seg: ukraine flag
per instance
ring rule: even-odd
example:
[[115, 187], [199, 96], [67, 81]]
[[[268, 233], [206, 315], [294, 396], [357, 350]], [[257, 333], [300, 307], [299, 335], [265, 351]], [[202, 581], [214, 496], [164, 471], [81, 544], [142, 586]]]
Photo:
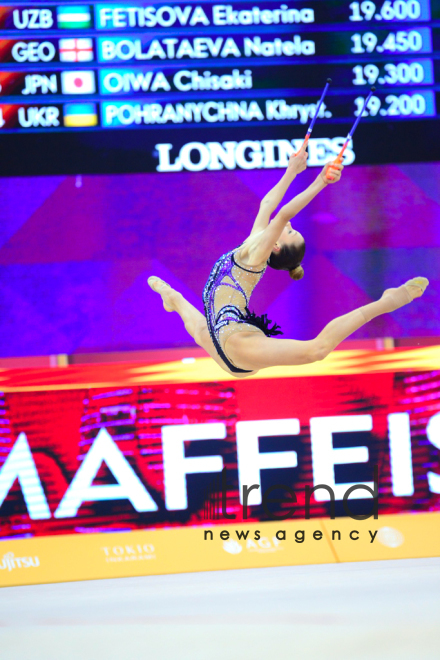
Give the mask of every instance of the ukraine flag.
[[64, 127], [90, 127], [98, 125], [98, 117], [97, 108], [95, 103], [69, 103], [64, 105]]

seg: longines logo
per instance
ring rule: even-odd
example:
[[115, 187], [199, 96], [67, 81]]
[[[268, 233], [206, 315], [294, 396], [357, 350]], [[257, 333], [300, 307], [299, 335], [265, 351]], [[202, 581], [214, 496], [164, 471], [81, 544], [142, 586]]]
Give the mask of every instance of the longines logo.
[[38, 567], [40, 563], [38, 556], [32, 557], [15, 557], [13, 552], [9, 552], [4, 555], [2, 560], [0, 563], [0, 570], [6, 570], [11, 571], [15, 569], [24, 568]]
[[105, 555], [106, 562], [111, 563], [117, 563], [129, 561], [138, 561], [156, 559], [155, 550], [154, 546], [151, 544], [137, 544], [135, 545], [113, 546], [111, 547], [105, 546], [101, 548]]

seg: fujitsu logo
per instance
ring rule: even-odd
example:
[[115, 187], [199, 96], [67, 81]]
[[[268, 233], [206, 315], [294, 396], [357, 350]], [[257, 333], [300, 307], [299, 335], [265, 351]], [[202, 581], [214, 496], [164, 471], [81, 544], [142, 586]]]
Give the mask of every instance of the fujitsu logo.
[[38, 567], [40, 563], [38, 556], [32, 557], [15, 557], [13, 552], [9, 552], [4, 555], [2, 560], [0, 563], [0, 570], [6, 570], [11, 571], [17, 568], [23, 568]]

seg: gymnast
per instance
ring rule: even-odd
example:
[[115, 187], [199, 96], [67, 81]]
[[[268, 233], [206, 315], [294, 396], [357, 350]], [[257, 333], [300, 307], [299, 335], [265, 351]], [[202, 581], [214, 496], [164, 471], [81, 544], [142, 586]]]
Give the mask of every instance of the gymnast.
[[423, 294], [429, 282], [425, 277], [416, 277], [397, 288], [386, 289], [380, 299], [332, 320], [316, 338], [306, 341], [273, 337], [282, 334], [275, 323], [271, 328], [266, 315], [258, 316], [249, 311], [249, 301], [252, 291], [263, 276], [267, 267], [287, 271], [293, 280], [300, 280], [305, 273], [301, 264], [305, 251], [304, 237], [289, 223], [316, 195], [329, 185], [337, 183], [341, 177], [343, 165], [337, 161], [325, 166], [310, 186], [281, 208], [271, 221], [271, 215], [278, 206], [295, 177], [307, 167], [307, 148], [305, 142], [299, 152], [291, 155], [287, 169], [280, 181], [262, 200], [250, 235], [240, 246], [223, 255], [214, 265], [203, 293], [205, 317], [180, 294], [154, 275], [148, 279], [149, 286], [162, 297], [164, 307], [167, 312], [175, 311], [180, 315], [189, 334], [215, 361], [225, 371], [238, 378], [250, 376], [267, 367], [286, 365], [303, 365], [322, 360], [352, 333], [377, 316], [395, 311]]

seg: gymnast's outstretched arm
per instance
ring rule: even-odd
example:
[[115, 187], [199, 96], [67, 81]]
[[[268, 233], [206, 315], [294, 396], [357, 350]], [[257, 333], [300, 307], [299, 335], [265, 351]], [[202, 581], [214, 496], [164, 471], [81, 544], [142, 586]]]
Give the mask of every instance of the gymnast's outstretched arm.
[[[260, 264], [266, 261], [269, 257], [286, 224], [302, 210], [322, 190], [328, 186], [326, 185], [337, 183], [340, 179], [343, 168], [342, 164], [332, 164], [330, 168], [328, 163], [309, 187], [284, 206], [281, 209], [262, 233], [247, 244], [247, 263], [252, 264]], [[327, 173], [331, 174], [331, 179], [327, 177]]]
[[307, 166], [307, 160], [308, 154], [306, 150], [306, 146], [303, 144], [300, 150], [297, 154], [293, 153], [290, 157], [287, 169], [280, 181], [269, 191], [261, 201], [259, 212], [256, 218], [250, 236], [256, 233], [265, 230], [269, 223], [270, 217], [281, 201], [290, 185], [297, 175], [299, 173], [305, 170]]

